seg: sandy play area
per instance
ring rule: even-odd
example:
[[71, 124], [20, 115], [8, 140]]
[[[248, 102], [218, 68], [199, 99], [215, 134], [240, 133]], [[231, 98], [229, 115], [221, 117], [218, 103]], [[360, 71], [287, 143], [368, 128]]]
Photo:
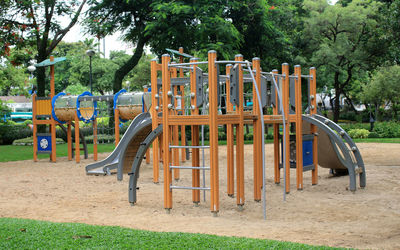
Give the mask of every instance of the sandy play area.
[[[58, 163], [51, 163], [47, 160], [0, 163], [0, 217], [13, 217], [62, 222], [76, 222], [100, 225], [112, 225], [157, 231], [174, 231], [272, 239], [305, 243], [309, 244], [361, 248], [400, 249], [400, 144], [388, 144], [358, 143], [363, 156], [367, 172], [367, 187], [353, 193], [346, 190], [349, 183], [349, 176], [331, 177], [328, 169], [319, 169], [319, 185], [311, 186], [310, 173], [304, 173], [304, 191], [295, 191], [295, 171], [292, 169], [292, 191], [287, 197], [286, 203], [282, 199], [282, 185], [273, 185], [272, 152], [272, 145], [267, 145], [267, 220], [263, 221], [262, 204], [253, 201], [252, 167], [252, 145], [245, 145], [246, 178], [245, 187], [246, 200], [244, 212], [236, 209], [236, 199], [226, 196], [226, 147], [220, 146], [220, 210], [218, 218], [213, 217], [209, 209], [209, 193], [206, 194], [206, 201], [195, 207], [191, 201], [191, 191], [183, 190], [173, 190], [173, 208], [170, 214], [166, 214], [163, 208], [163, 184], [152, 184], [152, 165], [143, 163], [139, 179], [138, 202], [134, 207], [128, 203], [128, 175], [122, 182], [116, 181], [116, 175], [108, 176], [86, 176], [84, 167], [93, 161], [90, 159], [84, 160], [79, 164], [68, 162], [66, 158], [58, 158]], [[179, 185], [191, 185], [191, 170], [182, 170]], [[108, 154], [102, 154], [99, 158], [104, 158]]]

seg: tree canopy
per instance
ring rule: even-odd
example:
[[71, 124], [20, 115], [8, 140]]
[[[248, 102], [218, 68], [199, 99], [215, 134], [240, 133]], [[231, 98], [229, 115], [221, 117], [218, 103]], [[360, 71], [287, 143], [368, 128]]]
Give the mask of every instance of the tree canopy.
[[[69, 31], [76, 24], [84, 6], [87, 0], [78, 1], [76, 0], [65, 0], [61, 1], [53, 0], [6, 0], [0, 2], [0, 39], [6, 42], [0, 44], [0, 55], [4, 55], [8, 56], [12, 45], [22, 49], [28, 45], [34, 46], [37, 51], [36, 60], [40, 62], [48, 58], [56, 47]], [[45, 96], [45, 68], [37, 68], [37, 77], [38, 87], [37, 91], [39, 96]], [[64, 28], [61, 24], [61, 17], [67, 18], [70, 20]]]

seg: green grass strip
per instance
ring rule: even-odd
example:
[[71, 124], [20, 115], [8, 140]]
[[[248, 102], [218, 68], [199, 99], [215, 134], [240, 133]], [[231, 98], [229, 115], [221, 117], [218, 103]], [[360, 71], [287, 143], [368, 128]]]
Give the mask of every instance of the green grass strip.
[[0, 249], [134, 249], [243, 249], [334, 249], [321, 246], [319, 247], [296, 243], [236, 237], [225, 237], [202, 234], [155, 232], [125, 228], [114, 226], [97, 226], [74, 223], [56, 223], [23, 219], [4, 218], [0, 218]]
[[[0, 145], [0, 162], [16, 161], [23, 160], [33, 160], [33, 146], [24, 146], [4, 145]], [[57, 153], [57, 157], [64, 157], [68, 155], [68, 149], [67, 144], [60, 144], [56, 146]], [[98, 153], [110, 152], [115, 148], [114, 144], [98, 144]], [[39, 154], [38, 157], [40, 159], [49, 159], [49, 154]], [[88, 144], [87, 146], [89, 154], [93, 153], [93, 144]], [[85, 153], [81, 149], [80, 154], [82, 155]]]
[[[33, 160], [33, 146], [24, 146], [4, 145], [0, 145], [0, 162], [16, 161], [23, 160]], [[400, 138], [368, 138], [364, 139], [355, 139], [354, 141], [357, 143], [400, 143]], [[64, 157], [68, 155], [67, 144], [58, 144], [57, 147], [57, 157]], [[98, 144], [98, 152], [101, 153], [108, 152], [112, 152], [114, 148], [114, 144]], [[93, 147], [92, 143], [87, 145], [89, 154], [93, 153]], [[39, 155], [38, 158], [43, 159], [49, 158], [49, 155]], [[254, 142], [250, 140], [245, 140], [244, 143], [247, 144], [251, 144]], [[219, 145], [226, 145], [226, 141], [219, 141]], [[266, 144], [273, 143], [273, 140], [266, 140], [265, 142]], [[205, 145], [209, 145], [209, 141], [205, 141]], [[80, 153], [83, 155], [83, 151], [81, 149]]]

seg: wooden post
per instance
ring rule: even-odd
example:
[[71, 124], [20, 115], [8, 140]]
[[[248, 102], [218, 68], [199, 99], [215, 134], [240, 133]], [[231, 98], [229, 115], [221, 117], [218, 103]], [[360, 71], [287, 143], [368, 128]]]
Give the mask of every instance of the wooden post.
[[34, 94], [32, 96], [32, 114], [33, 132], [33, 158], [36, 163], [37, 159], [37, 153], [38, 149], [37, 138], [37, 122], [36, 118], [37, 112], [37, 103], [36, 96], [38, 95]]
[[[52, 151], [50, 157], [50, 158], [52, 162], [56, 162], [56, 121], [55, 121], [52, 116], [50, 120], [51, 139], [52, 147]], [[50, 98], [52, 99], [55, 95], [55, 88], [54, 69], [54, 64], [50, 66]], [[50, 56], [50, 62], [53, 62], [54, 60], [54, 56]], [[49, 112], [51, 116], [51, 100], [50, 102], [50, 112]]]
[[286, 137], [286, 192], [289, 193], [290, 191], [290, 137], [289, 130], [290, 132], [289, 126], [290, 128], [289, 115], [289, 65], [285, 62], [282, 66], [283, 82], [282, 89], [283, 109], [285, 113], [285, 117], [286, 121], [282, 121], [286, 123], [286, 130], [282, 132], [285, 133]]
[[168, 212], [172, 207], [172, 191], [170, 188], [172, 177], [169, 165], [170, 159], [170, 151], [169, 146], [171, 135], [171, 130], [169, 124], [169, 116], [171, 111], [168, 107], [169, 104], [171, 104], [171, 97], [168, 96], [168, 90], [170, 90], [170, 76], [171, 78], [169, 67], [168, 65], [170, 61], [170, 57], [167, 53], [162, 56], [162, 79], [163, 111], [162, 115], [163, 125], [163, 147], [164, 152], [163, 157], [164, 181], [164, 207]]
[[79, 163], [80, 161], [80, 146], [79, 129], [79, 120], [77, 115], [75, 112], [75, 155], [76, 163]]
[[97, 161], [98, 159], [98, 148], [97, 131], [97, 120], [98, 119], [94, 118], [93, 123], [93, 157], [94, 161]]
[[[149, 147], [146, 151], [145, 158], [146, 156], [146, 164], [150, 164], [150, 149]], [[149, 112], [149, 111], [144, 103], [142, 103], [144, 112]], [[146, 84], [143, 89], [144, 93], [148, 92], [148, 89]]]
[[[234, 136], [233, 131], [234, 131], [233, 127], [235, 127], [231, 124], [227, 124], [227, 179], [227, 192], [228, 196], [233, 197], [234, 195]], [[230, 78], [229, 80], [230, 72], [232, 66], [233, 65], [230, 64], [226, 65], [226, 73], [228, 77], [226, 81], [226, 105], [227, 113], [232, 113], [233, 111], [233, 105], [230, 101]]]
[[120, 138], [119, 131], [119, 122], [120, 124], [119, 117], [119, 110], [117, 107], [114, 112], [114, 116], [115, 130], [115, 146], [116, 148], [119, 143]]
[[[311, 101], [310, 114], [313, 115], [317, 113], [316, 94], [316, 70], [314, 67], [310, 68], [310, 76], [312, 76], [310, 80], [310, 95]], [[312, 185], [314, 185], [318, 184], [318, 140], [317, 136], [314, 136], [313, 143], [313, 158], [314, 170], [312, 170]], [[315, 135], [317, 132], [317, 128], [316, 126], [311, 124], [310, 128], [310, 132]]]
[[[273, 125], [274, 155], [274, 178], [275, 184], [279, 184], [280, 182], [280, 170], [279, 166], [280, 162], [280, 157], [279, 136], [279, 123], [274, 123]], [[278, 115], [279, 100], [278, 97], [278, 89], [275, 88], [275, 93], [271, 93], [275, 95], [275, 105], [273, 108], [273, 115]], [[279, 87], [278, 81], [278, 77], [274, 77], [277, 84]], [[271, 71], [275, 74], [278, 74], [278, 70]]]
[[67, 125], [67, 136], [68, 152], [68, 160], [71, 161], [72, 161], [72, 136], [71, 121], [69, 121]]
[[[239, 75], [239, 82], [238, 86], [239, 94], [239, 105], [236, 106], [236, 112], [239, 116], [238, 124], [236, 130], [236, 162], [237, 184], [237, 205], [241, 208], [244, 204], [244, 199], [245, 201], [244, 194], [244, 114], [243, 110], [244, 106], [244, 95], [243, 76], [243, 72], [242, 65], [240, 64], [238, 65]], [[235, 55], [235, 61], [243, 61], [243, 55]]]
[[302, 107], [301, 78], [301, 68], [299, 64], [294, 67], [294, 75], [298, 78], [295, 78], [295, 103], [296, 121], [295, 125], [296, 131], [296, 172], [297, 176], [296, 181], [297, 189], [302, 191], [303, 187], [303, 149], [302, 126]]
[[[266, 139], [262, 137], [262, 129], [260, 117], [261, 111], [259, 108], [259, 102], [257, 96], [256, 89], [253, 83], [253, 114], [259, 118], [253, 121], [253, 160], [254, 168], [253, 172], [254, 178], [254, 201], [261, 201], [262, 175], [262, 140]], [[259, 91], [261, 91], [261, 77], [260, 58], [253, 58], [252, 65], [253, 63], [253, 68], [256, 72], [255, 74], [255, 78]]]
[[216, 58], [216, 51], [212, 51], [214, 50], [208, 52], [209, 88], [209, 125], [210, 147], [210, 166], [211, 174], [210, 172], [211, 192], [211, 212], [216, 215], [219, 210], [219, 184], [218, 153], [218, 125], [217, 121], [218, 107], [218, 101], [217, 90], [218, 86], [217, 77], [217, 65], [215, 64]]
[[[191, 134], [192, 146], [199, 146], [199, 125], [191, 125]], [[191, 93], [196, 93], [196, 69], [197, 65], [193, 65], [194, 70], [190, 72], [190, 89]], [[199, 167], [200, 165], [200, 150], [197, 148], [192, 148], [192, 166]], [[196, 169], [192, 169], [192, 187], [200, 187], [200, 170]], [[199, 115], [199, 110], [196, 104], [197, 102], [197, 97], [195, 94], [191, 99], [191, 107], [195, 107], [191, 109], [191, 116], [193, 117]], [[193, 203], [198, 204], [200, 201], [200, 190], [192, 190], [192, 199]], [[190, 62], [197, 62], [197, 58], [191, 58]]]
[[[182, 98], [181, 100], [182, 114], [185, 115], [185, 93], [183, 84], [180, 88]], [[181, 145], [184, 146], [186, 145], [186, 138], [185, 125], [182, 125], [181, 128]], [[186, 150], [187, 149], [183, 148], [181, 150], [181, 161], [184, 162], [186, 161]], [[179, 77], [184, 77], [184, 74], [183, 69], [180, 69], [179, 72]], [[180, 56], [179, 58], [179, 62], [182, 63], [184, 62], [183, 57], [184, 56]], [[180, 53], [184, 53], [183, 47], [180, 47], [179, 50]]]
[[[151, 93], [152, 103], [150, 111], [152, 118], [152, 130], [155, 130], [158, 126], [158, 112], [155, 107], [159, 108], [158, 103], [158, 99], [156, 98], [156, 94], [158, 94], [157, 79], [157, 62], [154, 58], [151, 62], [151, 87], [152, 91]], [[158, 184], [159, 180], [159, 140], [157, 137], [153, 142], [153, 182]]]
[[[179, 126], [175, 125], [171, 127], [173, 132], [172, 135], [173, 145], [178, 146], [179, 144]], [[173, 155], [173, 165], [175, 166], [179, 166], [180, 164], [179, 153], [179, 149], [175, 147], [172, 151]], [[177, 99], [175, 98], [177, 95], [177, 86], [173, 86], [172, 88], [173, 98], [172, 96], [175, 106], [175, 111], [173, 112], [176, 116], [178, 114], [177, 105]], [[178, 181], [180, 177], [180, 173], [179, 169], [173, 169], [174, 179]], [[177, 68], [173, 67], [175, 68], [171, 68], [171, 78], [176, 78], [177, 76]], [[169, 88], [168, 91], [170, 90]]]

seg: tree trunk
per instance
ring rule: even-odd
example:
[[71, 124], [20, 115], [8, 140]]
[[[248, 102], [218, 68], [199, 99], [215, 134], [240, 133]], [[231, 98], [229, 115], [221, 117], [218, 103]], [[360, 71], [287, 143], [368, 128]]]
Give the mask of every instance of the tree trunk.
[[139, 38], [136, 48], [135, 52], [129, 60], [116, 71], [114, 76], [113, 91], [115, 95], [118, 91], [122, 89], [122, 83], [123, 79], [138, 63], [141, 57], [142, 57], [143, 51], [144, 46], [148, 39], [148, 38], [142, 36], [142, 37]]
[[336, 124], [338, 122], [340, 113], [340, 90], [339, 88], [335, 88], [335, 97], [334, 101], [333, 120]]
[[[45, 95], [46, 82], [45, 67], [37, 67], [37, 96], [42, 97], [46, 96]], [[39, 54], [37, 58], [37, 63], [39, 63], [47, 59], [46, 56], [46, 54], [42, 52], [39, 52]]]

